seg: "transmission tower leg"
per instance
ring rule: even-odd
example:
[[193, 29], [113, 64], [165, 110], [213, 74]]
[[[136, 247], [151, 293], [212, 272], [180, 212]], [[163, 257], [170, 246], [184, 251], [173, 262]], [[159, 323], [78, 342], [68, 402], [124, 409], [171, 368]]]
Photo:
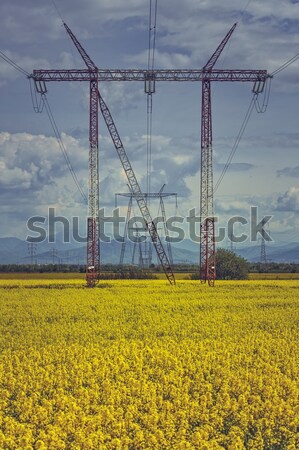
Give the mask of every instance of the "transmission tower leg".
[[204, 79], [202, 83], [202, 107], [201, 130], [201, 172], [200, 195], [200, 216], [201, 220], [200, 231], [200, 278], [202, 282], [208, 281], [209, 285], [214, 285], [216, 275], [215, 264], [215, 242], [214, 219], [213, 196], [213, 175], [212, 152], [212, 125], [211, 102], [211, 85], [209, 80]]
[[134, 241], [133, 249], [132, 258], [132, 265], [136, 264], [135, 263], [135, 256], [137, 243], [138, 242]]
[[86, 275], [86, 279], [87, 287], [94, 287], [98, 281], [99, 277], [99, 241], [98, 236], [99, 224], [97, 220], [91, 217], [88, 217], [87, 224], [87, 256]]
[[124, 234], [124, 239], [122, 243], [121, 249], [120, 260], [119, 264], [122, 265], [123, 265], [125, 252], [127, 240], [128, 240], [128, 230], [129, 222], [131, 215], [132, 204], [133, 200], [133, 196], [131, 196], [129, 200], [125, 225]]
[[89, 138], [90, 142], [89, 157], [89, 186], [88, 209], [87, 232], [87, 246], [86, 279], [87, 287], [94, 287], [97, 283], [100, 277], [100, 246], [99, 201], [99, 168], [98, 145], [98, 82], [96, 78], [90, 81], [90, 133]]
[[143, 255], [142, 246], [142, 242], [138, 242], [139, 254], [139, 264], [138, 262], [139, 267], [143, 269], [147, 267], [147, 265], [145, 265]]
[[266, 247], [266, 245], [264, 237], [261, 237], [261, 247], [260, 262], [263, 264], [267, 264]]
[[173, 265], [173, 261], [172, 250], [170, 240], [170, 238], [167, 225], [166, 214], [165, 207], [162, 195], [160, 198], [160, 206], [162, 214], [163, 220], [164, 229], [165, 237], [168, 253], [168, 258], [170, 262], [171, 265]]
[[151, 241], [149, 241], [148, 246], [149, 262], [148, 267], [150, 267], [152, 263], [153, 259], [153, 246]]

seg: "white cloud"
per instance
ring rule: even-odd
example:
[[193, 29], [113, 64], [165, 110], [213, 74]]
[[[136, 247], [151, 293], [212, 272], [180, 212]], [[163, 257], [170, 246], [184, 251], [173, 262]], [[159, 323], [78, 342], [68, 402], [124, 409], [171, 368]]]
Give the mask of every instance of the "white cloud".
[[293, 186], [294, 187], [290, 187], [288, 191], [287, 191], [282, 195], [278, 197], [277, 201], [277, 205], [276, 207], [277, 211], [295, 212], [298, 213], [299, 211], [299, 187]]
[[144, 93], [142, 88], [136, 89], [136, 85], [134, 86], [127, 83], [116, 83], [112, 84], [106, 84], [101, 87], [101, 94], [105, 102], [107, 102], [109, 108], [113, 114], [118, 115], [123, 111], [127, 111], [136, 108], [136, 103], [144, 98]]
[[[185, 53], [173, 52], [164, 52], [157, 50], [155, 53], [155, 67], [160, 68], [175, 69], [186, 68], [190, 67], [191, 60], [189, 56]], [[148, 52], [149, 51], [145, 50], [135, 55], [129, 55], [125, 58], [126, 62], [131, 63], [132, 67], [137, 65], [143, 67], [147, 67], [148, 56]]]
[[230, 215], [235, 214], [242, 214], [246, 213], [248, 214], [250, 210], [251, 202], [247, 200], [243, 200], [239, 199], [238, 200], [228, 199], [216, 199], [215, 204], [215, 208], [216, 214], [226, 214]]
[[[6, 132], [0, 134], [1, 185], [8, 195], [9, 189], [18, 190], [21, 196], [24, 196], [27, 189], [32, 193], [26, 195], [40, 196], [44, 189], [48, 186], [52, 189], [60, 179], [63, 180], [69, 176], [69, 171], [56, 139], [42, 135], [34, 135], [27, 133], [21, 133], [11, 134]], [[73, 137], [62, 134], [63, 141], [68, 152], [72, 165], [81, 177], [81, 182], [86, 184], [87, 166], [87, 150], [81, 147], [79, 143]], [[16, 194], [12, 193], [12, 197]]]
[[6, 164], [2, 161], [0, 161], [0, 185], [1, 189], [28, 189], [31, 184], [31, 174], [28, 172], [21, 169], [17, 167], [10, 168], [6, 167]]

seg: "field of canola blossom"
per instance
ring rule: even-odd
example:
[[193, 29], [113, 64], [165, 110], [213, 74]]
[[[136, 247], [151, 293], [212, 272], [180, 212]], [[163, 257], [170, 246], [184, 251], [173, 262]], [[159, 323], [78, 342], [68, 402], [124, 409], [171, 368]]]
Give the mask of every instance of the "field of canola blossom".
[[282, 450], [299, 450], [299, 285], [298, 281], [270, 281], [218, 282], [214, 289], [189, 281], [181, 281], [173, 288], [164, 281], [123, 281], [101, 282], [98, 288], [91, 290], [84, 288], [81, 280], [0, 280], [0, 450], [7, 450]]

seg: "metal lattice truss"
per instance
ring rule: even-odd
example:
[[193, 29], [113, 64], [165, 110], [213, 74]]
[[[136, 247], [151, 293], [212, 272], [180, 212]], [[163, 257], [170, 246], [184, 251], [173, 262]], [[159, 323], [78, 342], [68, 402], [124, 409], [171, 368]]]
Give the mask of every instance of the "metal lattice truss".
[[266, 70], [214, 69], [215, 64], [233, 32], [237, 24], [232, 27], [207, 63], [202, 69], [188, 70], [163, 69], [155, 70], [131, 69], [99, 69], [86, 52], [65, 23], [66, 30], [80, 54], [87, 68], [83, 69], [66, 69], [34, 70], [31, 76], [35, 81], [37, 92], [46, 92], [46, 82], [78, 82], [88, 81], [90, 85], [90, 143], [89, 166], [90, 171], [89, 204], [88, 239], [87, 248], [87, 285], [94, 286], [99, 276], [99, 249], [97, 245], [99, 237], [98, 201], [99, 197], [98, 164], [98, 100], [105, 120], [129, 181], [130, 187], [137, 201], [157, 251], [158, 256], [170, 283], [175, 282], [169, 262], [148, 209], [146, 200], [140, 189], [129, 162], [123, 150], [122, 144], [108, 109], [98, 93], [98, 83], [105, 82], [142, 81], [145, 85], [145, 92], [148, 85], [153, 85], [157, 82], [202, 82], [201, 165], [200, 212], [201, 216], [200, 259], [200, 272], [201, 280], [213, 285], [215, 278], [215, 253], [213, 195], [212, 134], [211, 89], [211, 82], [254, 82], [260, 93], [269, 75]]
[[98, 82], [127, 81], [146, 82], [149, 78], [158, 82], [168, 81], [183, 82], [200, 82], [207, 79], [210, 81], [221, 82], [250, 82], [265, 81], [268, 75], [266, 70], [221, 70], [215, 69], [208, 71], [202, 69], [194, 70], [168, 70], [164, 69], [151, 71], [139, 69], [99, 69], [92, 71], [86, 69], [78, 70], [73, 69], [65, 70], [61, 69], [55, 70], [33, 70], [33, 80], [47, 82], [54, 81], [58, 82], [69, 81], [90, 81], [96, 77]]

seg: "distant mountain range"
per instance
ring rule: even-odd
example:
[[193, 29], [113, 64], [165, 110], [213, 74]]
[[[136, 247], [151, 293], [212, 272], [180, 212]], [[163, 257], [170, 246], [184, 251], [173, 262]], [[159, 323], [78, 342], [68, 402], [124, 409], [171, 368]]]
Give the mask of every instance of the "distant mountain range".
[[[74, 264], [85, 264], [86, 258], [86, 248], [84, 244], [79, 244], [75, 242], [69, 243], [63, 243], [58, 235], [54, 244], [46, 241], [35, 246], [30, 246], [26, 241], [13, 237], [6, 237], [0, 238], [0, 264], [26, 264], [30, 263], [47, 264], [51, 263]], [[272, 262], [299, 263], [299, 242], [282, 245], [272, 243], [267, 245], [266, 250], [268, 260]], [[174, 263], [198, 263], [199, 259], [199, 251], [198, 244], [186, 239], [180, 243], [172, 244], [172, 251]], [[121, 243], [111, 239], [110, 243], [101, 242], [101, 260], [103, 264], [118, 264], [121, 250]], [[252, 262], [258, 262], [260, 259], [260, 246], [257, 242], [255, 245], [235, 249], [237, 254]], [[134, 248], [133, 242], [127, 242], [124, 263], [131, 263], [135, 251], [135, 262], [137, 262], [140, 250], [137, 244]], [[153, 263], [157, 261], [153, 252]]]

